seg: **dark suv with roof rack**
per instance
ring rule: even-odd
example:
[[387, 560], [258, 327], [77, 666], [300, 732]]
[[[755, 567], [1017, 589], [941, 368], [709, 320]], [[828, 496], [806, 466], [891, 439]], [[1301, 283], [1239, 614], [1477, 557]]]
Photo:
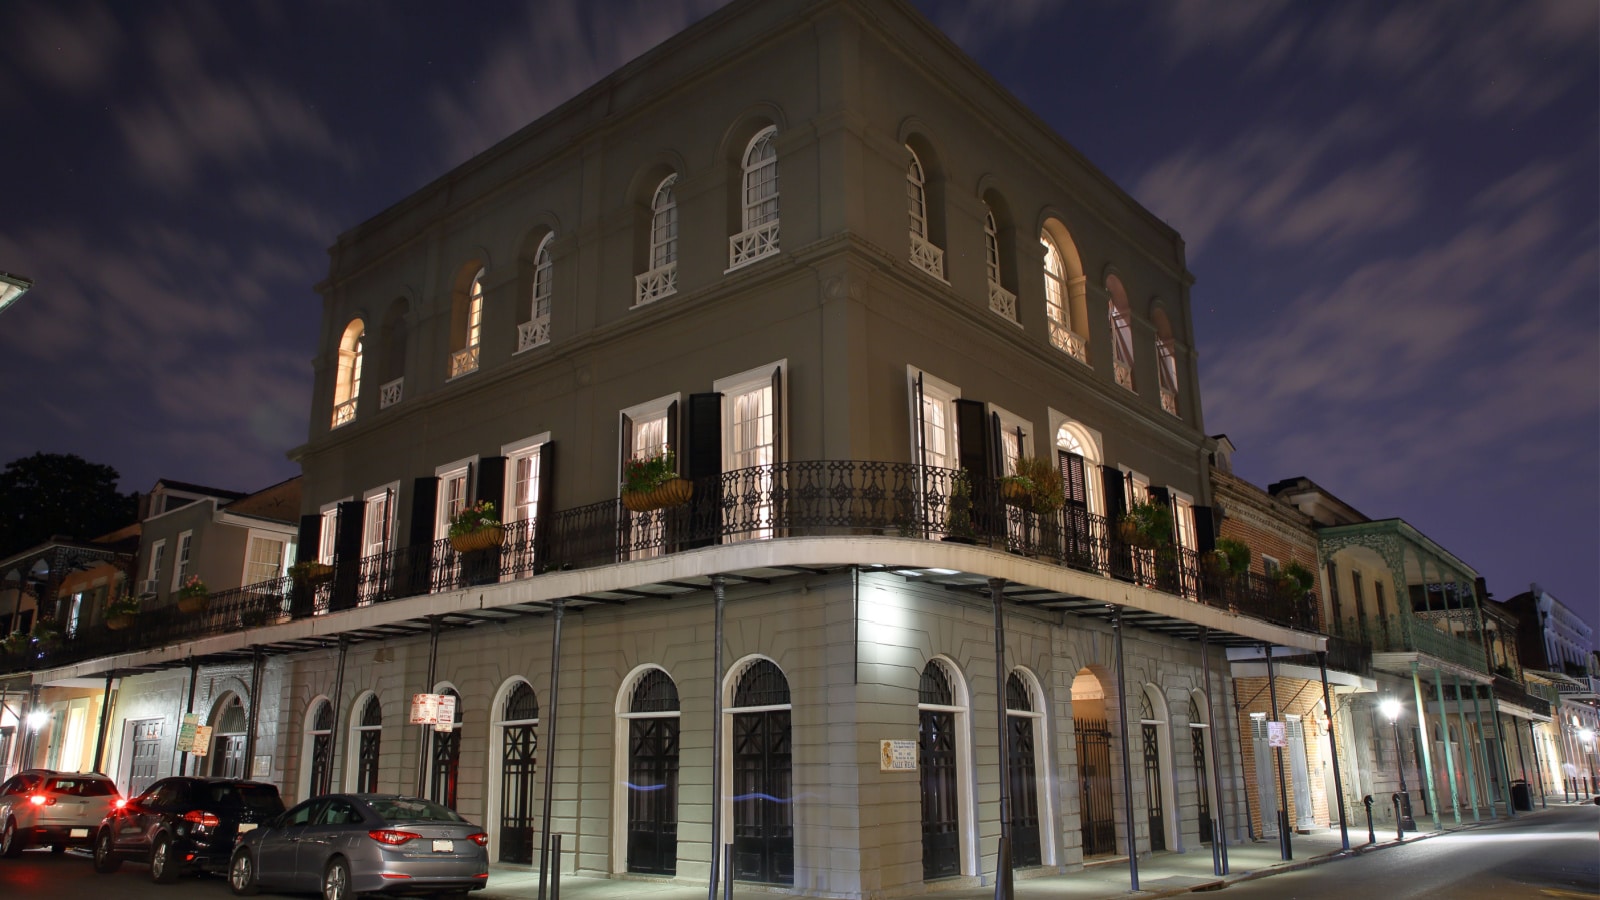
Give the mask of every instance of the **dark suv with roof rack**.
[[285, 812], [277, 788], [270, 784], [244, 780], [189, 777], [165, 778], [106, 817], [96, 835], [94, 845], [94, 869], [105, 874], [117, 870], [124, 860], [149, 863], [153, 880], [159, 883], [172, 883], [185, 874], [225, 870], [239, 836]]

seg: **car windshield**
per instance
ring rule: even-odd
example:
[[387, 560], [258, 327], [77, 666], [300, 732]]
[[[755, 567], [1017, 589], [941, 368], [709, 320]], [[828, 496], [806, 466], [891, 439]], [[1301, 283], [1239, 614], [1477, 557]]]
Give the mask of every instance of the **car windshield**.
[[454, 811], [444, 806], [425, 799], [413, 798], [366, 799], [367, 804], [383, 819], [392, 823], [465, 822], [463, 818]]
[[210, 806], [231, 809], [245, 809], [276, 814], [283, 811], [284, 807], [276, 788], [269, 785], [245, 783], [212, 783], [204, 786], [204, 794]]
[[100, 778], [61, 777], [51, 779], [46, 789], [47, 792], [72, 796], [89, 797], [109, 796], [117, 793], [114, 784], [108, 780]]

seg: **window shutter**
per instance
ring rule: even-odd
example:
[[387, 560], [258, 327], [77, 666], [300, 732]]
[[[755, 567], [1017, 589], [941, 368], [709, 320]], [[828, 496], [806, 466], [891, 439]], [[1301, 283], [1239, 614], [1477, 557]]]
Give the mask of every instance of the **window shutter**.
[[620, 413], [619, 424], [619, 459], [617, 472], [619, 485], [623, 483], [627, 464], [631, 458], [633, 447], [634, 423], [630, 416]]
[[691, 505], [693, 512], [689, 531], [692, 537], [684, 542], [683, 549], [709, 545], [718, 542], [721, 531], [721, 481], [723, 454], [722, 413], [723, 395], [718, 392], [690, 394], [688, 405], [686, 476], [695, 483]]
[[1212, 507], [1206, 506], [1192, 506], [1197, 552], [1203, 555], [1215, 550], [1216, 530]]
[[329, 609], [346, 609], [355, 607], [358, 598], [361, 569], [361, 544], [366, 502], [362, 500], [352, 500], [339, 503], [337, 511], [334, 550], [334, 578]]
[[913, 385], [913, 426], [914, 430], [913, 445], [916, 455], [915, 461], [917, 465], [927, 466], [925, 406], [924, 374], [919, 370]]
[[1169, 487], [1152, 485], [1148, 489], [1148, 498], [1150, 503], [1166, 507], [1170, 515], [1169, 518], [1172, 525], [1172, 534], [1169, 536], [1174, 547], [1179, 546], [1177, 531], [1177, 510]]
[[1058, 450], [1058, 460], [1061, 476], [1064, 499], [1063, 510], [1067, 532], [1067, 554], [1069, 564], [1085, 565], [1089, 559], [1091, 549], [1085, 461], [1081, 455]]
[[783, 370], [781, 366], [774, 368], [771, 380], [772, 402], [773, 463], [775, 472], [784, 460], [784, 437], [783, 433], [785, 408], [782, 387]]
[[[666, 414], [665, 438], [667, 448], [677, 457], [680, 443], [679, 434], [679, 401], [672, 401], [668, 406]], [[680, 472], [682, 471], [682, 462], [680, 459], [677, 464]]]
[[412, 495], [408, 545], [409, 569], [401, 576], [410, 594], [426, 593], [431, 579], [435, 525], [437, 509], [439, 478], [435, 476], [415, 477]]
[[504, 521], [505, 476], [507, 465], [507, 458], [503, 456], [481, 458], [477, 475], [475, 500], [494, 503], [496, 510], [496, 517]]
[[1126, 479], [1123, 472], [1114, 466], [1101, 466], [1101, 468], [1107, 506], [1107, 520], [1109, 525], [1114, 528], [1117, 522], [1127, 511]]
[[991, 461], [991, 432], [986, 422], [987, 414], [984, 402], [964, 399], [955, 399], [958, 436], [958, 457], [960, 467], [966, 469], [976, 491], [980, 483], [986, 486], [994, 476], [994, 468]]
[[295, 562], [316, 561], [320, 544], [320, 535], [322, 516], [318, 514], [301, 515], [298, 532]]
[[556, 464], [555, 441], [548, 441], [540, 446], [536, 459], [537, 473], [537, 503], [534, 542], [534, 573], [549, 569], [556, 548], [555, 517], [553, 504]]

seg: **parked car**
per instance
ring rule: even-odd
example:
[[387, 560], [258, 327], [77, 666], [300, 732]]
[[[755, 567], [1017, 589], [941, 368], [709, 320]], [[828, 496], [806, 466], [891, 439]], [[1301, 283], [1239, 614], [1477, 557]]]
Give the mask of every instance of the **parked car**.
[[285, 891], [320, 891], [324, 900], [345, 900], [366, 892], [393, 895], [425, 894], [459, 898], [488, 885], [487, 833], [449, 808], [425, 799], [387, 794], [332, 794], [308, 800], [243, 837], [234, 852], [227, 877], [234, 894], [250, 895], [265, 887]]
[[122, 799], [114, 783], [108, 776], [96, 773], [82, 774], [36, 769], [22, 772], [0, 785], [0, 855], [13, 858], [29, 846], [49, 846], [53, 853], [61, 854], [70, 846], [88, 846], [99, 824]]
[[94, 843], [94, 868], [101, 873], [115, 872], [125, 860], [148, 862], [154, 882], [168, 884], [189, 873], [225, 870], [238, 837], [283, 814], [284, 806], [276, 788], [270, 784], [232, 779], [173, 777], [156, 782], [143, 794], [111, 812], [98, 827]]

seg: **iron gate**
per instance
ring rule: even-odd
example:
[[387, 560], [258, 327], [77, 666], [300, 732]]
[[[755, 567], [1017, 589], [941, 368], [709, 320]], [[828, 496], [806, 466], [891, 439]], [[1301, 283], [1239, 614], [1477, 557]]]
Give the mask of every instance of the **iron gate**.
[[1028, 692], [1020, 677], [1014, 672], [1007, 678], [1008, 764], [1013, 868], [1041, 865], [1042, 857], [1038, 811], [1033, 720], [1032, 716], [1008, 714], [1013, 710], [1021, 712], [1031, 711]]
[[768, 883], [792, 884], [794, 872], [791, 773], [790, 710], [785, 709], [733, 715], [734, 847], [734, 876], [740, 880]]
[[627, 863], [629, 872], [672, 875], [676, 873], [677, 831], [679, 719], [675, 717], [637, 718], [629, 720], [629, 810]]
[[1197, 799], [1199, 822], [1199, 839], [1201, 843], [1211, 843], [1213, 839], [1213, 822], [1209, 802], [1209, 774], [1206, 762], [1205, 741], [1206, 732], [1204, 728], [1190, 727], [1196, 779]]
[[526, 865], [532, 863], [535, 814], [533, 791], [537, 769], [537, 729], [539, 710], [536, 696], [527, 682], [518, 682], [507, 695], [501, 711], [502, 749], [498, 857], [501, 862]]
[[919, 735], [923, 861], [924, 880], [960, 875], [960, 866], [955, 717], [953, 712], [923, 709], [920, 713]]
[[1145, 775], [1150, 848], [1152, 852], [1166, 850], [1164, 812], [1161, 784], [1161, 772], [1159, 748], [1159, 726], [1151, 724], [1142, 724], [1143, 752]]
[[1115, 829], [1109, 728], [1105, 719], [1074, 718], [1074, 725], [1077, 742], [1077, 756], [1080, 790], [1080, 816], [1082, 825], [1083, 855], [1088, 857], [1115, 853]]

